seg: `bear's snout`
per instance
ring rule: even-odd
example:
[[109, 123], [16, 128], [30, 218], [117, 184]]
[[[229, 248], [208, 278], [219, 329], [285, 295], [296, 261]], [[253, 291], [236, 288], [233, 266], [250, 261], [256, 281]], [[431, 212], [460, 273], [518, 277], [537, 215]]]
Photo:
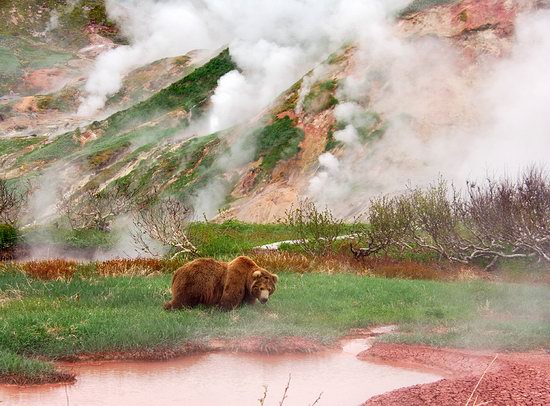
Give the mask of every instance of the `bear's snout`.
[[259, 299], [260, 303], [264, 304], [267, 303], [269, 296], [269, 290], [265, 289], [263, 289], [260, 291], [260, 295]]

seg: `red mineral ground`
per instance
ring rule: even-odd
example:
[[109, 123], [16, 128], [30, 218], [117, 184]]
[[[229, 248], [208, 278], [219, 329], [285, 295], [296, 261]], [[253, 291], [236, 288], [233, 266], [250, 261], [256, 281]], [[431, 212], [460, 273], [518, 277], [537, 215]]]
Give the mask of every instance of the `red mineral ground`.
[[469, 404], [498, 406], [503, 405], [550, 405], [550, 355], [540, 352], [499, 354], [450, 349], [438, 349], [430, 347], [379, 343], [368, 350], [360, 354], [359, 359], [382, 362], [386, 365], [398, 365], [419, 368], [428, 368], [445, 376], [445, 379], [429, 384], [422, 384], [404, 388], [369, 399], [363, 406], [410, 405], [465, 405], [470, 398]]

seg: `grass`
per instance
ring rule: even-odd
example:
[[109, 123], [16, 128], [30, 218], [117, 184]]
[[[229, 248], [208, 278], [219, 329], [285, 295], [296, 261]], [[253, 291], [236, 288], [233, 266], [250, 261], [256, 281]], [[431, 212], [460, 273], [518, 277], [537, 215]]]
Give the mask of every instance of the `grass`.
[[0, 139], [0, 155], [4, 156], [10, 154], [18, 152], [22, 150], [45, 140], [45, 137], [13, 137], [6, 139]]
[[209, 223], [196, 223], [191, 226], [190, 233], [193, 241], [199, 248], [201, 255], [219, 258], [222, 257], [229, 257], [245, 253], [255, 247], [273, 242], [291, 239], [295, 237], [292, 231], [289, 227], [279, 224], [255, 224], [245, 223], [234, 220], [230, 220], [221, 224]]
[[0, 348], [0, 374], [4, 376], [3, 380], [0, 377], [0, 382], [4, 381], [9, 376], [24, 376], [29, 381], [34, 382], [39, 381], [43, 378], [55, 374], [55, 366], [51, 363], [27, 358], [8, 351], [6, 351]]
[[75, 141], [70, 132], [57, 137], [52, 141], [44, 144], [27, 154], [20, 156], [17, 161], [17, 164], [38, 161], [50, 161], [59, 159], [66, 157], [79, 148], [79, 143]]
[[27, 154], [20, 157], [18, 164], [36, 161], [52, 161], [66, 157], [78, 159], [85, 157], [93, 167], [99, 167], [118, 151], [128, 147], [129, 143], [136, 142], [159, 141], [174, 134], [185, 127], [186, 123], [178, 122], [171, 127], [169, 121], [163, 125], [136, 127], [162, 114], [177, 109], [184, 109], [189, 112], [192, 108], [199, 108], [205, 103], [216, 86], [219, 78], [229, 71], [236, 68], [226, 50], [203, 66], [196, 69], [187, 76], [164, 89], [148, 99], [126, 110], [121, 111], [111, 116], [103, 122], [93, 123], [90, 128], [94, 131], [105, 132], [102, 136], [87, 143], [82, 148], [74, 137], [80, 135], [80, 130], [62, 135]]
[[98, 275], [93, 265], [81, 265], [72, 278], [43, 281], [30, 278], [12, 265], [6, 265], [0, 272], [0, 376], [8, 374], [14, 369], [2, 359], [18, 357], [21, 373], [31, 373], [37, 364], [30, 362], [27, 367], [23, 361], [38, 358], [53, 359], [86, 353], [174, 348], [186, 342], [204, 340], [212, 337], [229, 338], [249, 336], [277, 337], [284, 336], [305, 336], [328, 344], [354, 328], [364, 328], [372, 325], [399, 323], [404, 333], [387, 338], [395, 341], [505, 349], [550, 348], [550, 314], [547, 309], [550, 298], [550, 287], [491, 283], [479, 281], [450, 283], [376, 278], [347, 274], [307, 274], [281, 273], [277, 292], [266, 306], [247, 306], [230, 313], [204, 308], [174, 312], [162, 311], [162, 302], [169, 298], [170, 272], [147, 276], [125, 275], [103, 277]]
[[26, 231], [22, 238], [25, 243], [32, 245], [47, 245], [58, 246], [64, 248], [75, 248], [79, 249], [96, 248], [100, 248], [107, 249], [112, 247], [116, 241], [117, 237], [116, 233], [109, 233], [94, 229], [74, 230], [67, 228], [57, 227], [53, 226], [46, 226], [36, 227]]

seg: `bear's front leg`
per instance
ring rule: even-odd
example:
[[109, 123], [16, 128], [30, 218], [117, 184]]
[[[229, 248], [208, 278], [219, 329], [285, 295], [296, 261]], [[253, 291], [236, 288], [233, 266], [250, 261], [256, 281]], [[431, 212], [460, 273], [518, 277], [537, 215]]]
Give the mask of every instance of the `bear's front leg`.
[[244, 298], [245, 292], [244, 287], [226, 285], [223, 292], [222, 297], [220, 301], [220, 306], [223, 310], [228, 311], [232, 310], [241, 304]]

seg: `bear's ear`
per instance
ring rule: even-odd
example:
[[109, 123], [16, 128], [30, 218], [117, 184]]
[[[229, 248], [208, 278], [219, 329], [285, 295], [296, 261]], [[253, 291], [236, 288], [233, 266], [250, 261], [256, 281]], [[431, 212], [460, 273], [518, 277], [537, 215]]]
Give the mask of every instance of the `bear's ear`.
[[274, 274], [272, 274], [273, 279], [274, 277], [275, 282], [278, 282], [279, 278], [278, 275]]
[[262, 273], [260, 272], [262, 271], [258, 270], [254, 272], [253, 275], [252, 275], [254, 279], [256, 279], [260, 277]]

